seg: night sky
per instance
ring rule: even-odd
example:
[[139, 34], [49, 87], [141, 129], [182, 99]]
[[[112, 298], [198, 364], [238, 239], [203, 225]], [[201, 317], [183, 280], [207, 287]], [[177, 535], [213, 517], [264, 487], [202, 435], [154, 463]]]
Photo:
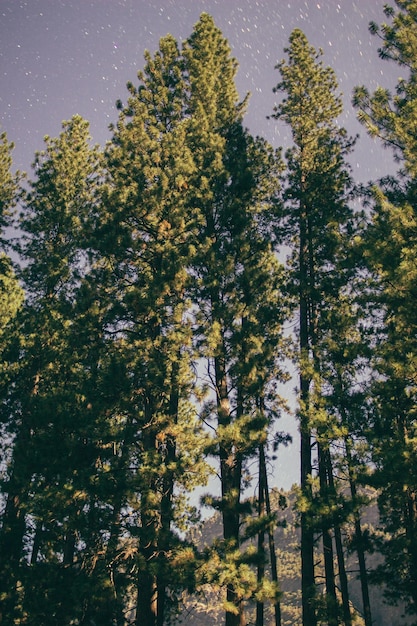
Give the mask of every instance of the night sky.
[[[373, 90], [379, 83], [393, 89], [398, 73], [397, 66], [377, 59], [378, 39], [368, 34], [368, 21], [384, 21], [382, 0], [151, 0], [0, 0], [0, 126], [15, 144], [14, 161], [17, 168], [29, 171], [36, 150], [42, 149], [44, 135], [58, 136], [63, 121], [78, 113], [90, 122], [94, 142], [103, 145], [109, 137], [108, 124], [117, 120], [116, 99], [127, 100], [126, 82], [137, 84], [137, 71], [143, 68], [143, 50], [156, 51], [160, 37], [170, 33], [180, 41], [188, 37], [203, 10], [210, 13], [228, 40], [239, 65], [237, 83], [241, 95], [252, 92], [246, 123], [253, 133], [264, 136], [276, 146], [289, 144], [286, 128], [265, 119], [272, 111], [276, 97], [271, 91], [279, 80], [279, 72], [273, 68], [284, 56], [283, 50], [293, 29], [297, 27], [303, 30], [314, 47], [324, 49], [324, 63], [334, 68], [345, 99], [345, 112], [342, 122], [352, 134], [363, 133], [350, 104], [352, 89], [356, 84], [364, 84]], [[363, 138], [358, 145], [353, 162], [355, 176], [361, 180], [381, 176], [390, 165], [390, 157], [379, 145]]]
[[[210, 13], [228, 41], [239, 64], [237, 83], [240, 94], [252, 93], [245, 122], [253, 134], [262, 135], [276, 147], [289, 145], [289, 134], [284, 126], [266, 118], [272, 111], [276, 98], [272, 90], [279, 80], [279, 73], [274, 67], [284, 56], [283, 50], [293, 29], [302, 28], [313, 46], [324, 50], [323, 62], [335, 70], [346, 107], [341, 122], [351, 134], [361, 133], [361, 137], [351, 161], [355, 180], [365, 182], [392, 171], [391, 155], [380, 144], [367, 138], [350, 104], [353, 86], [364, 83], [371, 91], [379, 85], [394, 89], [400, 70], [397, 65], [379, 60], [377, 52], [378, 40], [367, 32], [370, 20], [384, 22], [383, 8], [384, 0], [43, 0], [0, 0], [0, 127], [15, 144], [14, 168], [29, 172], [35, 151], [42, 149], [44, 135], [57, 136], [61, 129], [61, 122], [78, 113], [89, 121], [94, 143], [102, 145], [110, 138], [108, 125], [117, 120], [116, 99], [127, 100], [126, 82], [137, 84], [137, 71], [143, 67], [144, 49], [154, 52], [158, 47], [159, 38], [170, 33], [180, 41], [189, 37], [202, 11]], [[286, 487], [298, 478], [298, 445], [282, 457], [279, 483]]]

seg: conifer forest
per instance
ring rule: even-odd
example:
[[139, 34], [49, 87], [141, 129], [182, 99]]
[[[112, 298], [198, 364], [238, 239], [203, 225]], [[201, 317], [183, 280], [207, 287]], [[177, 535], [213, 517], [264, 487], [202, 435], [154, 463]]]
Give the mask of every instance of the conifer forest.
[[[340, 124], [342, 102], [336, 75], [300, 29], [293, 30], [276, 70], [274, 122], [286, 124], [293, 144], [286, 151], [272, 148], [267, 138], [253, 136], [245, 125], [246, 98], [240, 98], [234, 81], [239, 63], [212, 17], [205, 12], [180, 44], [171, 34], [161, 38], [157, 52], [145, 52], [142, 67], [116, 105], [110, 140], [104, 147], [92, 145], [88, 121], [78, 114], [63, 123], [59, 137], [46, 137], [26, 175], [13, 169], [13, 136], [0, 138], [0, 622], [1, 626], [164, 626], [174, 624], [242, 626], [378, 626], [373, 598], [397, 613], [390, 626], [417, 623], [417, 0], [397, 0], [385, 8], [385, 23], [369, 25], [375, 44], [372, 53], [399, 67], [402, 77], [392, 91], [358, 85], [351, 96], [352, 108], [366, 133], [395, 157], [396, 173], [366, 185], [355, 180], [350, 164], [356, 141]], [[287, 493], [275, 486], [274, 467], [284, 446], [291, 446], [300, 481]], [[290, 413], [300, 435], [296, 446], [279, 421]]]

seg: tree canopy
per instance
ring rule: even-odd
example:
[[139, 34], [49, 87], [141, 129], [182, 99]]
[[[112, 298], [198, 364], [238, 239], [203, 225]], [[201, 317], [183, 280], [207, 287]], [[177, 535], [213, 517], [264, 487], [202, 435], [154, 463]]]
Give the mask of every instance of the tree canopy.
[[[399, 172], [363, 187], [356, 184], [348, 163], [356, 143], [340, 125], [342, 102], [335, 73], [299, 28], [292, 33], [281, 60], [272, 119], [292, 130], [290, 145], [278, 150], [244, 126], [247, 97], [240, 98], [235, 81], [238, 64], [224, 35], [206, 12], [182, 44], [166, 34], [154, 53], [145, 50], [143, 67], [118, 103], [110, 141], [102, 148], [91, 144], [88, 121], [77, 115], [64, 122], [58, 138], [46, 137], [28, 176], [13, 172], [12, 144], [4, 133], [0, 138], [0, 429], [2, 452], [0, 464], [0, 622], [4, 624], [162, 626], [173, 623], [206, 599], [228, 626], [301, 623], [305, 626], [372, 623], [370, 585], [381, 585], [386, 601], [417, 618], [416, 400], [417, 396], [416, 271], [416, 0], [397, 0], [395, 8], [385, 7], [387, 24], [369, 26], [380, 42], [379, 56], [408, 70], [393, 92], [356, 87], [352, 102], [366, 131], [394, 152]], [[270, 473], [281, 447], [292, 439], [280, 429], [280, 415], [292, 412], [300, 433], [300, 481], [288, 498], [269, 489]], [[292, 616], [283, 577], [300, 581]], [[352, 593], [351, 561], [359, 571], [361, 599]], [[212, 521], [202, 523], [203, 510], [219, 523], [215, 538], [206, 539]], [[285, 544], [286, 523], [293, 527], [297, 550]], [[365, 521], [376, 501], [379, 513], [372, 526]], [[369, 568], [369, 553], [378, 552], [378, 566]]]

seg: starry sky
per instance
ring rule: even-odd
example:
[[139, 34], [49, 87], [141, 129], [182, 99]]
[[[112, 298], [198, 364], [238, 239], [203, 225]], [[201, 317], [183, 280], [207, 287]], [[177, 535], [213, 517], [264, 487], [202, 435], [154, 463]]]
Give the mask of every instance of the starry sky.
[[[170, 33], [180, 41], [189, 37], [202, 11], [210, 13], [227, 39], [238, 62], [237, 86], [242, 97], [249, 91], [251, 96], [245, 123], [253, 134], [264, 136], [276, 147], [290, 145], [288, 128], [273, 120], [266, 119], [272, 112], [277, 97], [272, 90], [279, 80], [279, 73], [274, 67], [284, 56], [284, 48], [293, 29], [301, 27], [314, 47], [324, 49], [323, 62], [335, 70], [346, 107], [340, 123], [353, 135], [361, 136], [351, 160], [355, 180], [363, 182], [382, 176], [393, 170], [391, 155], [376, 142], [368, 138], [357, 120], [350, 101], [354, 85], [364, 84], [372, 91], [379, 85], [393, 89], [400, 74], [398, 66], [378, 59], [378, 39], [369, 34], [368, 25], [371, 20], [384, 22], [383, 7], [385, 0], [26, 0], [0, 0], [0, 128], [16, 146], [13, 153], [14, 168], [30, 172], [35, 152], [43, 148], [43, 136], [58, 136], [63, 121], [78, 113], [89, 121], [93, 142], [103, 146], [110, 137], [109, 124], [117, 120], [116, 100], [127, 101], [126, 82], [137, 84], [137, 71], [143, 67], [143, 50], [156, 51], [161, 36]], [[297, 445], [280, 456], [279, 483], [288, 488], [298, 477]]]
[[58, 136], [62, 122], [77, 113], [89, 120], [94, 143], [102, 145], [111, 137], [107, 125], [117, 120], [116, 99], [127, 100], [126, 81], [136, 82], [137, 71], [143, 68], [143, 50], [156, 51], [160, 37], [170, 33], [180, 41], [188, 37], [203, 10], [210, 13], [228, 40], [239, 65], [237, 84], [242, 97], [250, 91], [251, 99], [245, 123], [253, 133], [265, 136], [274, 146], [288, 146], [289, 138], [287, 129], [275, 121], [265, 119], [272, 111], [276, 98], [272, 91], [280, 78], [275, 66], [283, 57], [290, 33], [295, 28], [302, 28], [313, 47], [324, 49], [324, 64], [334, 67], [345, 102], [345, 112], [341, 122], [353, 134], [363, 134], [352, 161], [356, 178], [362, 181], [381, 176], [391, 166], [389, 153], [365, 137], [350, 104], [352, 89], [356, 84], [364, 84], [373, 90], [378, 84], [394, 88], [399, 68], [379, 59], [377, 53], [378, 41], [367, 32], [370, 20], [384, 21], [383, 0], [29, 0], [0, 0], [0, 127], [15, 144], [14, 167], [29, 171], [36, 150], [42, 149], [44, 135]]

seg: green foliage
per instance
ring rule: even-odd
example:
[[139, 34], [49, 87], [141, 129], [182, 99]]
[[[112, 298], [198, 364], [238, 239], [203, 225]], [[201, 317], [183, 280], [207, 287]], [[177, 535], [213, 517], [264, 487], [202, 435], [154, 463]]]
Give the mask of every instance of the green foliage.
[[10, 260], [5, 254], [1, 254], [0, 257], [0, 339], [1, 341], [9, 323], [16, 315], [23, 301], [23, 293], [18, 283]]
[[[173, 622], [187, 593], [208, 594], [218, 622], [222, 606], [227, 626], [240, 625], [254, 606], [266, 603], [265, 616], [282, 603], [284, 623], [336, 623], [353, 621], [341, 575], [344, 565], [341, 529], [347, 530], [350, 550], [377, 547], [385, 558], [373, 574], [376, 582], [389, 582], [385, 592], [390, 603], [405, 599], [412, 614], [417, 607], [416, 406], [417, 395], [416, 296], [416, 113], [417, 5], [415, 0], [396, 0], [396, 9], [385, 7], [388, 24], [369, 26], [381, 41], [380, 56], [398, 64], [408, 75], [399, 80], [395, 94], [358, 87], [353, 95], [359, 118], [369, 133], [391, 147], [402, 168], [396, 177], [384, 179], [366, 191], [370, 213], [354, 215], [350, 202], [353, 183], [346, 161], [355, 143], [337, 123], [343, 109], [335, 75], [299, 29], [292, 32], [275, 91], [279, 98], [272, 117], [290, 126], [293, 140], [283, 159], [263, 138], [255, 137], [242, 125], [248, 99], [240, 100], [235, 81], [237, 65], [227, 41], [210, 16], [204, 12], [181, 48], [171, 35], [162, 38], [155, 54], [146, 51], [137, 86], [129, 82], [126, 104], [118, 100], [119, 115], [104, 151], [91, 145], [88, 123], [77, 115], [64, 123], [58, 138], [45, 137], [44, 149], [36, 154], [32, 176], [23, 189], [20, 175], [11, 173], [13, 144], [0, 135], [0, 224], [2, 249], [12, 248], [6, 239], [16, 205], [19, 211], [19, 269], [0, 252], [0, 433], [2, 440], [0, 554], [0, 622], [7, 624], [104, 624], [158, 626]], [[278, 389], [288, 378], [283, 363], [291, 358], [301, 379], [298, 411], [301, 439], [301, 484], [290, 514], [280, 493], [270, 510], [264, 470], [254, 471], [254, 462], [273, 441], [276, 447], [289, 438], [274, 426], [285, 406]], [[190, 540], [200, 516], [189, 495], [208, 481], [213, 459], [220, 481], [220, 494], [205, 496], [204, 504], [217, 510], [222, 527], [208, 546]], [[380, 526], [375, 537], [361, 527], [360, 512], [368, 502], [361, 484], [371, 483], [379, 494]], [[289, 584], [276, 580], [262, 543], [280, 528], [278, 554]], [[334, 583], [333, 543], [337, 547], [341, 594]], [[260, 484], [258, 501], [246, 495], [257, 477]], [[286, 337], [282, 327], [296, 318], [295, 336]], [[303, 618], [298, 608], [301, 557]], [[290, 251], [284, 266], [279, 260], [284, 245]], [[301, 526], [301, 552], [295, 528]]]
[[381, 39], [380, 56], [403, 67], [408, 75], [398, 81], [395, 95], [380, 89], [371, 95], [363, 86], [356, 89], [353, 102], [358, 110], [358, 117], [370, 134], [379, 137], [385, 146], [390, 147], [401, 168], [397, 177], [383, 179], [368, 192], [371, 202], [371, 213], [361, 243], [366, 266], [371, 277], [368, 299], [372, 304], [371, 312], [375, 321], [370, 339], [372, 347], [370, 361], [374, 374], [371, 382], [368, 417], [369, 425], [368, 438], [374, 470], [368, 480], [378, 487], [382, 534], [376, 539], [385, 560], [377, 569], [375, 576], [379, 582], [387, 582], [386, 595], [391, 604], [404, 599], [411, 613], [415, 615], [417, 610], [415, 567], [417, 552], [414, 537], [417, 528], [415, 471], [416, 359], [415, 278], [416, 236], [415, 189], [416, 185], [415, 104], [417, 45], [415, 31], [417, 16], [417, 5], [415, 1], [398, 1], [396, 9], [388, 7], [385, 12], [389, 22], [380, 27], [371, 24], [371, 31]]
[[[346, 158], [355, 143], [338, 124], [337, 119], [342, 111], [341, 97], [336, 93], [337, 84], [333, 69], [324, 67], [320, 53], [312, 48], [303, 32], [297, 29], [291, 34], [289, 47], [285, 49], [288, 58], [277, 65], [281, 79], [274, 91], [282, 96], [274, 111], [273, 117], [290, 125], [294, 145], [286, 151], [287, 170], [284, 182], [284, 204], [277, 234], [281, 242], [291, 246], [288, 262], [288, 289], [297, 308], [297, 319], [299, 347], [296, 358], [300, 380], [299, 412], [301, 443], [301, 484], [297, 507], [300, 514], [302, 574], [303, 621], [306, 626], [315, 626], [321, 612], [317, 602], [314, 552], [315, 535], [323, 531], [323, 543], [327, 537], [329, 545], [325, 546], [327, 619], [330, 625], [337, 622], [337, 608], [332, 558], [326, 556], [332, 548], [330, 529], [341, 525], [340, 511], [345, 505], [344, 498], [338, 498], [333, 478], [331, 447], [347, 434], [347, 427], [330, 400], [335, 383], [333, 372], [339, 365], [331, 345], [332, 332], [340, 347], [340, 330], [345, 336], [352, 331], [347, 322], [352, 318], [349, 300], [348, 281], [353, 272], [348, 262], [349, 236], [353, 227], [353, 214], [348, 202], [352, 184]], [[314, 457], [312, 453], [313, 442], [316, 449]]]
[[18, 187], [20, 177], [19, 173], [13, 174], [11, 170], [12, 164], [12, 151], [14, 147], [13, 143], [8, 142], [6, 133], [1, 133], [0, 136], [0, 223], [1, 245], [4, 246], [6, 242], [4, 238], [4, 229], [9, 226], [13, 210], [17, 201]]
[[[4, 251], [0, 251], [0, 348], [4, 356], [0, 365], [4, 382], [7, 380], [8, 370], [8, 363], [2, 363], [7, 358], [3, 351], [7, 349], [8, 340], [11, 333], [10, 325], [19, 310], [23, 300], [23, 292], [19, 284], [14, 270], [12, 261]], [[12, 161], [11, 153], [14, 145], [7, 141], [7, 137], [4, 132], [0, 137], [0, 240], [2, 249], [7, 247], [4, 238], [4, 229], [11, 226], [12, 212], [17, 201], [19, 176], [11, 173]]]
[[[253, 138], [241, 123], [246, 102], [240, 103], [234, 81], [236, 62], [231, 58], [229, 45], [208, 15], [203, 14], [192, 35], [185, 44], [184, 53], [189, 79], [189, 106], [190, 119], [187, 138], [195, 162], [195, 171], [190, 180], [189, 197], [196, 216], [196, 254], [192, 261], [189, 290], [195, 309], [194, 342], [200, 358], [204, 360], [207, 380], [212, 394], [202, 411], [213, 425], [214, 435], [209, 449], [219, 460], [222, 499], [212, 499], [213, 504], [222, 512], [223, 528], [222, 569], [217, 584], [227, 588], [225, 603], [227, 624], [236, 624], [243, 609], [243, 602], [256, 588], [256, 576], [246, 563], [241, 563], [240, 534], [241, 514], [246, 505], [241, 501], [245, 469], [262, 441], [266, 440], [268, 425], [276, 414], [278, 402], [271, 388], [282, 376], [279, 364], [283, 312], [281, 291], [282, 271], [275, 257], [270, 236], [270, 227], [278, 195], [281, 166], [279, 157], [264, 140]], [[258, 404], [262, 397], [268, 403], [267, 412], [262, 416]]]
[[[104, 309], [97, 306], [96, 293], [89, 289], [87, 255], [88, 238], [86, 222], [94, 208], [98, 181], [100, 177], [98, 152], [89, 147], [88, 124], [78, 116], [63, 124], [63, 133], [55, 140], [46, 139], [46, 150], [37, 156], [35, 178], [28, 193], [23, 195], [21, 214], [22, 241], [21, 250], [25, 263], [21, 274], [28, 298], [15, 320], [14, 331], [17, 340], [13, 355], [18, 361], [9, 370], [10, 382], [5, 394], [3, 413], [9, 438], [14, 437], [13, 453], [5, 487], [7, 494], [7, 524], [3, 525], [1, 541], [10, 559], [11, 569], [6, 573], [11, 602], [18, 579], [22, 595], [19, 610], [33, 620], [48, 623], [67, 623], [89, 613], [93, 601], [96, 614], [113, 604], [108, 577], [96, 570], [97, 577], [90, 578], [97, 558], [92, 552], [93, 545], [100, 553], [101, 533], [109, 526], [110, 518], [103, 495], [107, 482], [101, 470], [109, 457], [109, 428], [103, 416], [102, 373], [104, 344], [100, 317]], [[20, 573], [14, 564], [19, 562], [31, 564]], [[51, 610], [47, 618], [44, 614], [46, 604]]]
[[391, 7], [386, 7], [386, 15], [391, 23], [384, 23], [380, 28], [372, 23], [370, 27], [371, 32], [380, 38], [382, 44], [378, 51], [381, 58], [395, 62], [406, 72], [406, 76], [398, 80], [394, 96], [387, 89], [379, 88], [371, 95], [364, 85], [357, 87], [354, 92], [353, 103], [358, 110], [358, 119], [372, 136], [380, 138], [385, 146], [391, 148], [395, 157], [404, 167], [411, 177], [416, 177], [416, 141], [414, 129], [414, 122], [416, 114], [416, 84], [415, 75], [417, 67], [417, 40], [415, 29], [417, 18], [416, 2], [412, 0], [396, 2], [397, 10]]

